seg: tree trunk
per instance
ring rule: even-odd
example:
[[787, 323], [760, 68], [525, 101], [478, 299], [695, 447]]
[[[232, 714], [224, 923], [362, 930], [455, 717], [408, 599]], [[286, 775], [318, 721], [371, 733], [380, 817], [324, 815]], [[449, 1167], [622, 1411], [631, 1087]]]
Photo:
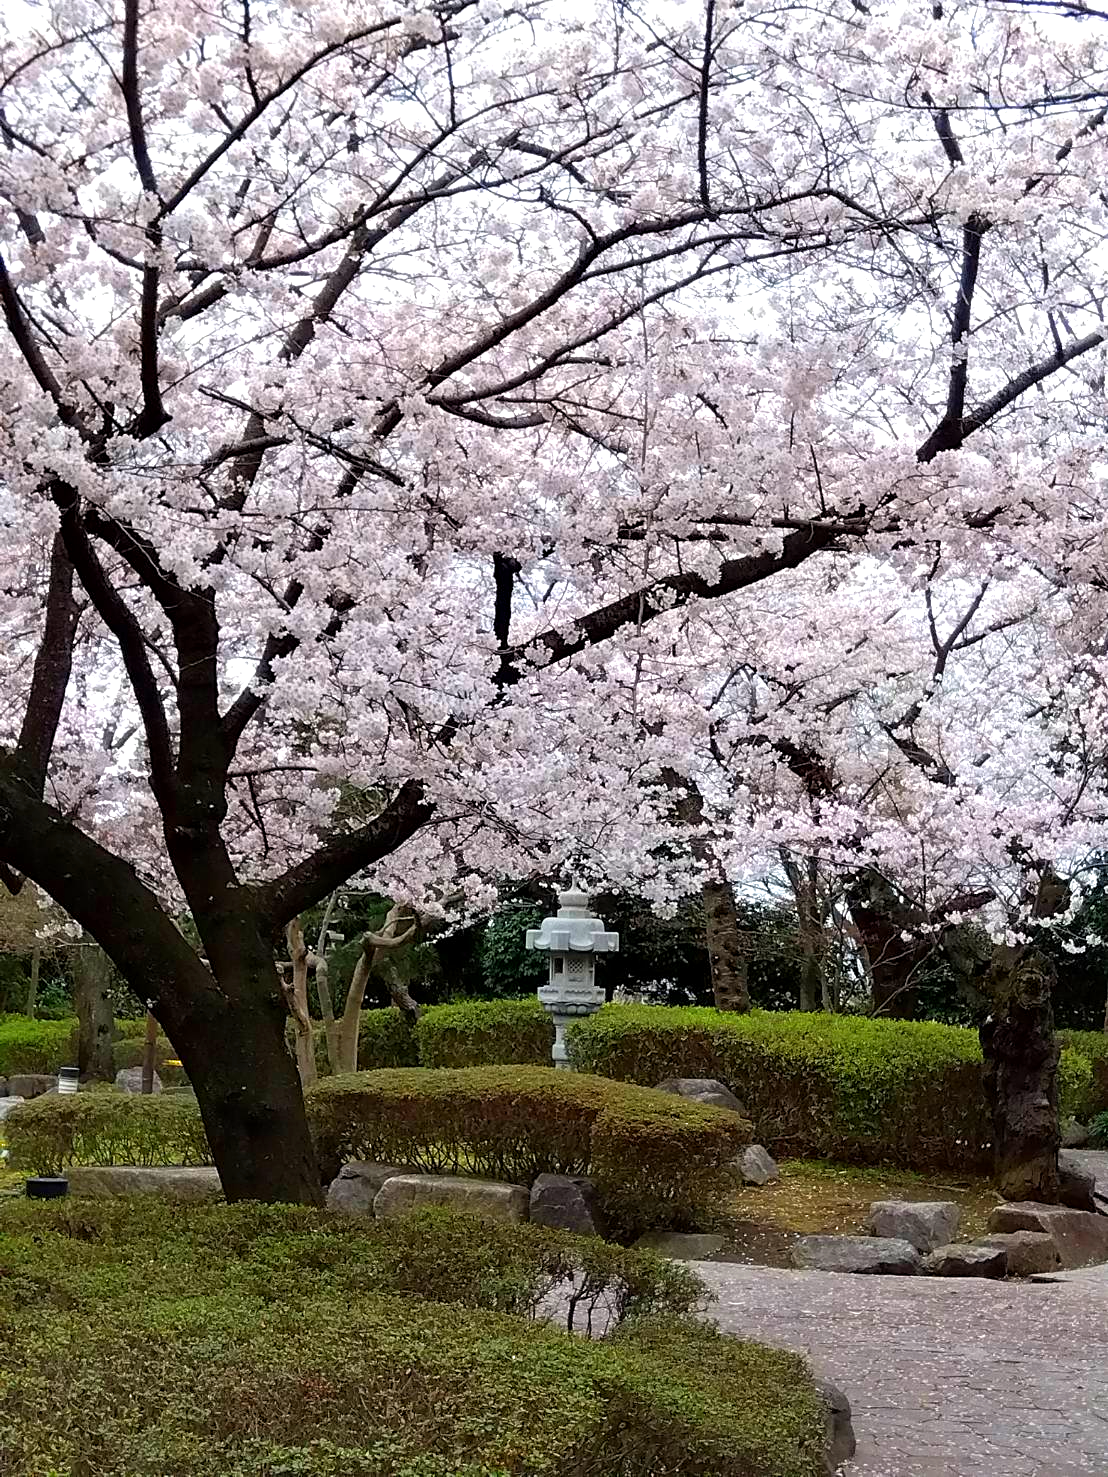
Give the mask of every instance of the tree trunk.
[[[31, 1018], [35, 1017], [37, 1006], [37, 998], [41, 965], [41, 948], [37, 945], [32, 948], [30, 980], [26, 1004], [26, 1015]], [[1105, 1028], [1108, 1030], [1108, 1023]]]
[[751, 1004], [748, 989], [745, 952], [743, 948], [733, 889], [728, 881], [704, 883], [702, 891], [707, 949], [709, 956], [715, 1006], [722, 1011], [748, 1012]]
[[823, 932], [819, 906], [818, 877], [818, 860], [815, 856], [796, 860], [782, 847], [781, 859], [793, 891], [796, 908], [800, 960], [798, 1009], [806, 1013], [819, 1010], [827, 995], [823, 965]]
[[287, 924], [286, 935], [290, 952], [292, 980], [285, 988], [287, 1004], [294, 1023], [297, 1068], [303, 1088], [313, 1085], [317, 1079], [312, 1022], [309, 1014], [307, 985], [309, 965], [309, 954], [304, 938], [301, 922], [298, 917]]
[[197, 1095], [206, 1132], [227, 1201], [252, 1200], [320, 1205], [323, 1197], [318, 1161], [308, 1126], [300, 1080], [285, 1038], [285, 1009], [274, 978], [274, 990], [261, 1003], [240, 999], [227, 1003], [216, 1015], [191, 1011], [167, 1027]]
[[850, 912], [869, 963], [873, 1014], [894, 1018], [914, 1019], [917, 1009], [914, 989], [921, 967], [934, 954], [934, 943], [929, 940], [904, 939], [903, 935], [918, 921], [884, 878], [868, 870], [855, 878], [847, 889]]
[[329, 1068], [332, 1074], [336, 1073], [340, 1070], [338, 1064], [340, 1056], [338, 1028], [333, 1011], [333, 998], [330, 990], [328, 961], [325, 955], [318, 953], [316, 968], [316, 985], [323, 1022]]
[[336, 1073], [348, 1073], [357, 1071], [357, 1058], [360, 1014], [373, 961], [373, 947], [367, 938], [363, 940], [362, 951], [358, 958], [348, 990], [344, 1011], [336, 1032], [336, 1060], [334, 1068]]
[[141, 1086], [141, 1095], [153, 1095], [154, 1083], [156, 1064], [156, 1050], [158, 1031], [158, 1022], [152, 1013], [148, 1012], [145, 1021], [142, 1063]]
[[114, 1081], [113, 1051], [114, 1015], [110, 994], [111, 966], [107, 955], [89, 939], [74, 951], [75, 1004], [78, 1021], [78, 1066], [81, 1081]]
[[1059, 1198], [1058, 1153], [1060, 1145], [1057, 1078], [1060, 1050], [1055, 1036], [1051, 996], [1051, 969], [1041, 956], [1004, 947], [999, 948], [986, 985], [995, 1010], [979, 1030], [984, 1060], [984, 1086], [993, 1121], [995, 1178], [1000, 1193], [1008, 1199], [1053, 1203]]

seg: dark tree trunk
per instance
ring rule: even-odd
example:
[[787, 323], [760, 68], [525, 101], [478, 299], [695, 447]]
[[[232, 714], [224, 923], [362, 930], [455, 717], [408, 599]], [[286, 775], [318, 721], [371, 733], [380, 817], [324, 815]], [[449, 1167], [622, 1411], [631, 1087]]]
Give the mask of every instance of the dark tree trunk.
[[751, 1004], [748, 989], [746, 959], [733, 891], [730, 883], [717, 881], [704, 884], [702, 891], [707, 948], [710, 962], [714, 998], [717, 1009], [738, 1012], [749, 1012]]
[[1060, 1051], [1054, 1032], [1050, 966], [1041, 956], [1001, 947], [988, 974], [987, 989], [994, 1004], [993, 1013], [980, 1029], [986, 1098], [992, 1115], [994, 1138], [994, 1171], [998, 1190], [1008, 1199], [1053, 1203], [1059, 1198], [1058, 1151], [1060, 1146], [1057, 1076]]
[[114, 1013], [110, 994], [111, 966], [108, 957], [100, 947], [88, 940], [74, 951], [75, 1003], [78, 1020], [78, 1066], [81, 1081], [114, 1081], [113, 1051]]
[[870, 971], [872, 1014], [912, 1020], [917, 1012], [915, 984], [922, 966], [934, 954], [934, 944], [929, 940], [904, 939], [902, 935], [917, 922], [886, 881], [874, 872], [867, 871], [854, 878], [847, 891], [851, 916], [865, 949]]
[[299, 1075], [285, 1037], [286, 1013], [274, 973], [274, 996], [254, 1004], [240, 999], [215, 1015], [189, 1013], [172, 1022], [163, 1021], [195, 1091], [226, 1200], [252, 1200], [319, 1205], [323, 1201], [319, 1165], [308, 1126]]

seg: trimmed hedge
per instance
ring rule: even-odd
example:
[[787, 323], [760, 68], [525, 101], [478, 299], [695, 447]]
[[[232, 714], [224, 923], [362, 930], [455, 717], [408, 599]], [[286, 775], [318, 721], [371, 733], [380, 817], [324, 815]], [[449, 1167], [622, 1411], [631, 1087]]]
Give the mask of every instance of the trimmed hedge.
[[1064, 1051], [1069, 1050], [1088, 1060], [1092, 1081], [1088, 1090], [1077, 1094], [1064, 1107], [1062, 1117], [1071, 1116], [1085, 1123], [1108, 1109], [1108, 1035], [1103, 1032], [1064, 1030], [1057, 1034]]
[[424, 1012], [417, 1023], [415, 1032], [420, 1063], [426, 1067], [461, 1067], [504, 1064], [550, 1065], [554, 1033], [552, 1021], [537, 998], [519, 1000], [474, 1001], [436, 1006]]
[[[825, 1014], [753, 1012], [745, 1015], [724, 1014], [708, 1008], [609, 1006], [590, 1019], [574, 1023], [567, 1033], [571, 1061], [580, 1070], [651, 1086], [668, 1077], [715, 1077], [732, 1086], [752, 1114], [757, 1139], [778, 1154], [868, 1163], [888, 1161], [907, 1168], [989, 1171], [991, 1130], [981, 1086], [981, 1052], [975, 1031], [926, 1022], [903, 1022]], [[1090, 1097], [1093, 1075], [1088, 1061], [1074, 1050], [1064, 1050], [1060, 1075], [1062, 1106], [1065, 1114]]]
[[[731, 1339], [686, 1318], [630, 1319], [609, 1339], [595, 1343], [541, 1327], [489, 1305], [496, 1279], [481, 1280], [476, 1296], [467, 1271], [485, 1254], [465, 1217], [411, 1218], [402, 1227], [351, 1226], [325, 1214], [272, 1207], [29, 1206], [25, 1203], [0, 1211], [0, 1333], [5, 1349], [4, 1399], [0, 1408], [0, 1469], [13, 1477], [89, 1473], [104, 1477], [489, 1477], [817, 1477], [824, 1431], [824, 1406], [800, 1357]], [[688, 1271], [673, 1272], [639, 1253], [617, 1253], [678, 1310], [697, 1289]], [[534, 1260], [535, 1228], [488, 1227], [492, 1258], [512, 1275]], [[572, 1254], [573, 1239], [544, 1233], [551, 1255]], [[441, 1302], [410, 1295], [423, 1273]], [[407, 1269], [397, 1251], [410, 1231], [416, 1248]], [[460, 1261], [464, 1274], [452, 1287], [450, 1268]]]
[[34, 1019], [18, 1015], [10, 1015], [0, 1019], [0, 1076], [29, 1073], [56, 1074], [62, 1066], [74, 1064], [75, 1058], [72, 1053], [76, 1023], [73, 1019], [55, 1021]]
[[735, 1114], [582, 1073], [561, 1073], [543, 1067], [503, 1066], [454, 1069], [399, 1069], [323, 1079], [307, 1093], [308, 1111], [324, 1166], [355, 1158], [407, 1164], [429, 1173], [463, 1173], [530, 1184], [539, 1173], [588, 1174], [596, 1181], [605, 1214], [620, 1232], [698, 1221], [728, 1184], [728, 1166], [750, 1138], [750, 1125]]
[[109, 1090], [86, 1090], [70, 1096], [43, 1095], [16, 1107], [5, 1119], [4, 1130], [10, 1153], [10, 1168], [41, 1174], [57, 1174], [70, 1164], [113, 1164], [146, 1166], [164, 1164], [208, 1165], [212, 1159], [197, 1104], [188, 1097], [119, 1094]]

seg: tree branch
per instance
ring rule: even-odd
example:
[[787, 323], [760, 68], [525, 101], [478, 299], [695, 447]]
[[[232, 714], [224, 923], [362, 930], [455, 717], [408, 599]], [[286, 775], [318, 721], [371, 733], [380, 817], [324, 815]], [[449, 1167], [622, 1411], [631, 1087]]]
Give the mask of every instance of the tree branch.
[[73, 593], [74, 569], [60, 531], [53, 540], [43, 634], [34, 665], [30, 693], [15, 751], [15, 760], [20, 775], [36, 798], [42, 798], [51, 756], [72, 667], [73, 643], [80, 610]]

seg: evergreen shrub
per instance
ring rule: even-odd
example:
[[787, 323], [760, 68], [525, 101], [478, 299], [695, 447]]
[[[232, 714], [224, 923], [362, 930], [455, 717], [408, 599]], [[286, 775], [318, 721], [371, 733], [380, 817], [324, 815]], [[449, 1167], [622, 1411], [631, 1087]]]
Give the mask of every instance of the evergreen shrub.
[[[525, 1319], [559, 1259], [571, 1266], [580, 1240], [528, 1227], [487, 1227], [479, 1241], [469, 1219], [440, 1213], [374, 1227], [313, 1211], [267, 1206], [194, 1207], [78, 1202], [58, 1206], [21, 1203], [0, 1215], [0, 1332], [5, 1348], [4, 1400], [0, 1406], [0, 1470], [15, 1477], [85, 1473], [103, 1477], [496, 1477], [813, 1477], [820, 1472], [825, 1410], [802, 1358], [724, 1336], [685, 1315], [702, 1292], [693, 1276], [636, 1253], [607, 1249], [650, 1289], [609, 1339], [591, 1342]], [[515, 1303], [502, 1295], [509, 1282], [519, 1290]]]
[[406, 1069], [355, 1074], [324, 1079], [307, 1093], [308, 1111], [324, 1165], [352, 1159], [406, 1164], [428, 1173], [459, 1173], [529, 1184], [542, 1172], [589, 1175], [596, 1182], [604, 1213], [620, 1232], [699, 1221], [730, 1182], [728, 1169], [738, 1151], [750, 1141], [750, 1124], [735, 1114], [581, 1073], [561, 1073], [545, 1067], [495, 1066], [454, 1069]]
[[[652, 1086], [669, 1077], [715, 1077], [733, 1088], [751, 1114], [756, 1138], [777, 1154], [865, 1163], [889, 1162], [914, 1170], [946, 1169], [988, 1172], [992, 1130], [981, 1084], [981, 1053], [976, 1031], [929, 1022], [906, 1022], [819, 1013], [753, 1011], [740, 1016], [697, 1007], [616, 1006], [572, 1025], [567, 1033], [571, 1061], [579, 1070]], [[1093, 1070], [1080, 1052], [1064, 1050], [1060, 1072], [1060, 1099], [1064, 1115], [1089, 1098]]]
[[534, 996], [527, 999], [460, 1002], [433, 1007], [423, 1012], [415, 1028], [420, 1063], [426, 1067], [461, 1067], [504, 1064], [550, 1065], [554, 1035], [552, 1020]]
[[189, 1097], [120, 1094], [106, 1088], [81, 1091], [71, 1096], [43, 1095], [14, 1108], [4, 1122], [4, 1133], [10, 1152], [10, 1168], [41, 1174], [57, 1174], [72, 1164], [112, 1164], [149, 1166], [167, 1164], [204, 1165], [213, 1163], [198, 1107]]

